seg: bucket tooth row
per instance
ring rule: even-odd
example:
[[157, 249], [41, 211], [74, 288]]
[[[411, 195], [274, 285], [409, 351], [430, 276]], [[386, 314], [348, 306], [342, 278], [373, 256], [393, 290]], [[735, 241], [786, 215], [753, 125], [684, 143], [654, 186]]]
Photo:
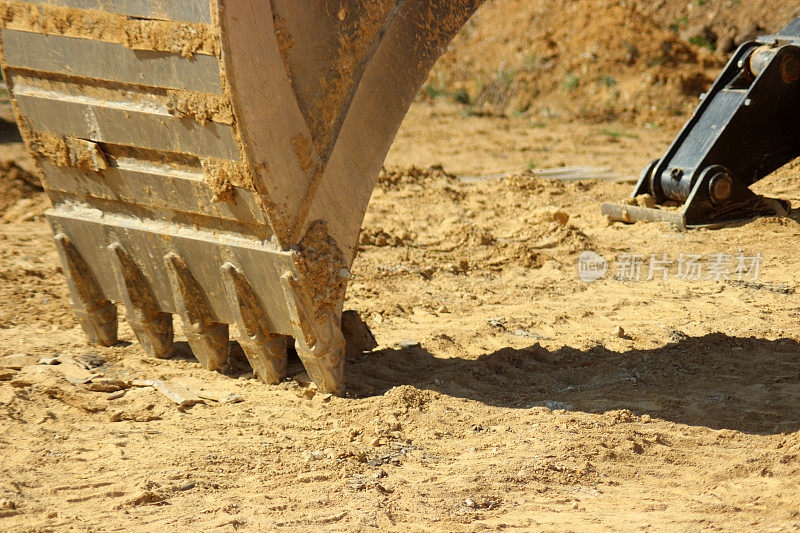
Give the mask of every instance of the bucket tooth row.
[[344, 390], [345, 341], [341, 329], [341, 314], [359, 229], [382, 162], [417, 90], [448, 43], [479, 5], [481, 0], [445, 0], [360, 2], [356, 0], [185, 0], [17, 0], [5, 2], [0, 28], [2, 65], [23, 137], [40, 170], [54, 208], [46, 214], [56, 237], [77, 319], [92, 341], [108, 346], [117, 340], [117, 303], [123, 304], [128, 322], [147, 354], [165, 358], [173, 351], [173, 315], [178, 315], [190, 347], [202, 365], [213, 371], [228, 364], [230, 325], [259, 379], [274, 384], [287, 377], [287, 348], [291, 340], [309, 375], [323, 392], [340, 393]]
[[[150, 356], [163, 359], [173, 353], [173, 312], [181, 318], [183, 329], [193, 353], [204, 367], [210, 370], [223, 370], [229, 357], [229, 325], [218, 320], [202, 286], [179, 254], [172, 252], [165, 254], [163, 261], [171, 287], [174, 306], [164, 311], [147, 278], [131, 254], [117, 241], [105, 247], [116, 284], [114, 299], [124, 306], [128, 323], [143, 349]], [[270, 314], [242, 271], [231, 262], [223, 263], [220, 274], [221, 284], [215, 288], [230, 305], [230, 316], [237, 327], [239, 342], [259, 379], [268, 384], [277, 384], [287, 377], [287, 349], [291, 335], [272, 333], [279, 328], [269, 322]], [[290, 331], [297, 337], [296, 348], [311, 377], [327, 392], [342, 392], [344, 353], [344, 341], [338, 319], [331, 317], [323, 320], [308, 321], [309, 289], [301, 285], [295, 273], [285, 273], [281, 279], [284, 291], [291, 296], [289, 313], [293, 320]], [[67, 235], [58, 233], [54, 239], [66, 267], [65, 271], [72, 297], [73, 308], [84, 330], [93, 342], [108, 346], [117, 342], [117, 311], [114, 303], [106, 298], [95, 280], [93, 270]]]

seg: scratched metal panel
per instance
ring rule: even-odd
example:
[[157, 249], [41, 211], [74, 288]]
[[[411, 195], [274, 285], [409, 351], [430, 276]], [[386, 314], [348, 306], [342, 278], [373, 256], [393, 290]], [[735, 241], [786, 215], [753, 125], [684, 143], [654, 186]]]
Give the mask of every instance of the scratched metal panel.
[[170, 115], [144, 112], [115, 107], [108, 107], [83, 103], [79, 101], [61, 100], [16, 93], [16, 98], [21, 114], [26, 118], [31, 128], [35, 130], [109, 143], [237, 161], [241, 159], [232, 126], [213, 123], [202, 125], [195, 120], [178, 118]]
[[222, 94], [222, 83], [218, 58], [207, 55], [197, 55], [189, 59], [176, 53], [132, 50], [118, 44], [69, 37], [46, 35], [3, 28], [0, 32], [6, 64], [11, 67], [132, 84], [218, 94]]
[[139, 18], [180, 21], [212, 24], [210, 0], [73, 0], [26, 0], [31, 3], [42, 4], [81, 9], [104, 11], [126, 15]]
[[120, 297], [109, 259], [108, 244], [120, 242], [146, 277], [161, 310], [170, 313], [176, 312], [168, 277], [163, 258], [169, 253], [177, 253], [183, 258], [206, 295], [214, 321], [231, 324], [235, 323], [232, 306], [221, 272], [221, 266], [226, 262], [232, 262], [242, 271], [258, 297], [277, 334], [294, 334], [281, 283], [282, 273], [294, 271], [291, 254], [270, 248], [255, 241], [179, 226], [162, 221], [92, 215], [91, 211], [60, 206], [46, 214], [55, 233], [63, 233], [68, 236], [86, 262], [107, 299], [119, 302]]
[[259, 207], [255, 193], [241, 188], [234, 188], [235, 202], [213, 202], [214, 193], [203, 181], [153, 172], [131, 170], [115, 167], [106, 168], [102, 173], [85, 172], [78, 169], [57, 167], [48, 160], [41, 160], [40, 164], [44, 173], [48, 189], [80, 196], [128, 203], [148, 207], [167, 209], [192, 214], [197, 214], [254, 225], [267, 225], [268, 221]]

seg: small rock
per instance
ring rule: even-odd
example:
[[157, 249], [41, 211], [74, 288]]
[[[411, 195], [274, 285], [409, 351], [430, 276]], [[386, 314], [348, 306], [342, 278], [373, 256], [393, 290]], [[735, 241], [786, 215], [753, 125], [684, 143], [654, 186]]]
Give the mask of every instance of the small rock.
[[382, 445], [382, 441], [380, 437], [376, 437], [370, 440], [370, 445], [373, 447], [378, 447]]
[[547, 222], [555, 222], [561, 226], [566, 226], [571, 216], [563, 210], [552, 206], [550, 206], [536, 211], [533, 215], [536, 220]]
[[625, 423], [629, 423], [633, 421], [633, 416], [631, 412], [626, 409], [611, 411], [605, 413], [606, 418], [613, 424]]
[[641, 416], [641, 422], [645, 424], [647, 424], [651, 422], [652, 420], [651, 416], [647, 414], [645, 414]]
[[125, 395], [127, 391], [125, 390], [119, 390], [121, 391], [114, 392], [108, 395], [107, 398], [109, 400], [113, 400], [121, 398]]
[[620, 326], [618, 324], [612, 331], [612, 335], [616, 338], [625, 339], [629, 340], [632, 338], [630, 336], [626, 334], [625, 330]]
[[0, 382], [5, 381], [9, 381], [13, 378], [17, 371], [15, 370], [4, 368], [0, 368]]
[[506, 319], [502, 318], [496, 318], [492, 319], [488, 319], [487, 321], [490, 326], [501, 329], [505, 329]]
[[61, 364], [59, 357], [46, 357], [48, 358], [43, 358], [39, 359], [38, 364], [43, 365], [51, 366]]
[[128, 389], [129, 384], [121, 380], [110, 378], [101, 378], [99, 379], [94, 379], [87, 385], [87, 389], [94, 392], [100, 392], [113, 393]]
[[532, 339], [534, 340], [543, 341], [550, 340], [550, 339], [539, 334], [520, 329], [517, 329], [513, 334], [514, 336]]
[[464, 500], [464, 505], [469, 508], [472, 509], [476, 509], [478, 506], [476, 502], [471, 498], [468, 498]]
[[486, 246], [494, 244], [496, 241], [495, 237], [487, 231], [482, 231], [478, 236], [477, 240], [479, 245], [483, 245]]
[[27, 366], [37, 365], [37, 359], [31, 356], [23, 354], [13, 354], [0, 359], [0, 367], [15, 370], [20, 370]]
[[350, 484], [351, 489], [358, 491], [362, 490], [366, 488], [367, 482], [363, 480], [353, 480]]
[[323, 451], [312, 451], [308, 453], [307, 461], [317, 461], [325, 459], [327, 456], [325, 452]]
[[16, 503], [12, 500], [5, 498], [1, 499], [0, 500], [0, 509], [5, 510], [12, 510], [17, 509], [17, 507]]
[[232, 393], [223, 399], [221, 403], [227, 404], [231, 404], [240, 403], [244, 402], [244, 398], [238, 394]]
[[376, 480], [384, 478], [388, 476], [388, 474], [382, 469], [378, 469], [377, 471], [373, 473], [371, 477]]
[[195, 488], [196, 484], [193, 482], [189, 481], [182, 484], [178, 487], [178, 490], [183, 491], [191, 490], [191, 489]]
[[566, 411], [570, 411], [574, 408], [572, 405], [564, 402], [556, 401], [546, 401], [537, 405], [544, 407], [553, 411], [559, 411], [557, 410]]
[[96, 368], [106, 363], [106, 359], [99, 355], [95, 354], [84, 354], [74, 358], [80, 364], [84, 366], [88, 369]]
[[203, 399], [184, 385], [177, 383], [168, 383], [162, 380], [134, 380], [131, 384], [135, 387], [153, 387], [174, 403], [181, 409], [185, 409], [199, 403], [205, 403]]
[[49, 411], [46, 411], [44, 416], [37, 422], [40, 424], [42, 424], [50, 420], [57, 420], [56, 416], [53, 412], [48, 410]]
[[17, 388], [22, 388], [36, 385], [55, 386], [59, 380], [58, 374], [51, 369], [58, 367], [52, 367], [37, 365], [26, 367], [14, 375], [11, 379], [11, 385]]
[[315, 482], [326, 481], [330, 479], [330, 475], [326, 473], [322, 472], [309, 472], [299, 474], [297, 478], [297, 482], [302, 483], [310, 483]]
[[63, 376], [66, 380], [75, 385], [82, 385], [87, 383], [98, 377], [97, 375], [91, 372], [84, 367], [77, 364], [73, 364], [62, 359], [62, 364], [52, 367], [54, 369]]
[[0, 405], [9, 405], [15, 400], [16, 394], [14, 390], [10, 388], [6, 387], [2, 387], [0, 390]]
[[649, 208], [651, 209], [656, 208], [657, 204], [655, 199], [652, 195], [648, 194], [643, 194], [645, 195], [640, 195], [635, 198], [637, 206], [645, 208]]
[[370, 483], [372, 487], [373, 487], [379, 492], [383, 494], [390, 494], [394, 492], [394, 490], [383, 486], [382, 484], [374, 481]]
[[420, 341], [419, 341], [412, 339], [406, 339], [399, 342], [398, 345], [400, 349], [406, 349], [415, 348], [421, 345]]
[[140, 494], [136, 497], [128, 501], [127, 504], [132, 506], [136, 506], [150, 504], [160, 503], [164, 501], [165, 497], [150, 491], [145, 491]]
[[688, 340], [690, 337], [686, 334], [670, 326], [662, 326], [670, 342], [679, 343]]
[[436, 272], [436, 268], [432, 267], [428, 267], [421, 270], [420, 270], [419, 274], [426, 280], [431, 280]]

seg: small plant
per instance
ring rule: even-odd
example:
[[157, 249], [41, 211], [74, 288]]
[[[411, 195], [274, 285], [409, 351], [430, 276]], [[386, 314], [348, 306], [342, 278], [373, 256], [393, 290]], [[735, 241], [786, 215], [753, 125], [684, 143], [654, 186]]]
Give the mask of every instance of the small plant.
[[529, 72], [532, 72], [538, 69], [542, 61], [540, 57], [536, 55], [527, 55], [523, 60], [523, 69]]
[[447, 93], [442, 89], [430, 84], [425, 84], [422, 90], [424, 94], [431, 98], [438, 98], [446, 95]]
[[638, 135], [620, 131], [608, 129], [602, 129], [598, 132], [602, 135], [617, 139], [621, 138], [625, 138], [638, 139], [639, 137]]
[[694, 45], [699, 47], [706, 48], [715, 53], [717, 48], [716, 44], [707, 37], [703, 35], [697, 35], [689, 39], [689, 42]]
[[573, 73], [568, 73], [564, 80], [563, 85], [564, 89], [568, 92], [574, 92], [580, 85], [580, 79]]
[[463, 88], [456, 91], [452, 96], [454, 101], [460, 104], [467, 105], [471, 105], [471, 98], [467, 90]]
[[669, 29], [675, 33], [678, 33], [682, 27], [685, 27], [689, 22], [689, 18], [685, 16], [676, 19], [673, 23], [669, 25]]
[[609, 88], [613, 88], [617, 86], [617, 81], [614, 77], [605, 75], [598, 78], [598, 83], [602, 86]]

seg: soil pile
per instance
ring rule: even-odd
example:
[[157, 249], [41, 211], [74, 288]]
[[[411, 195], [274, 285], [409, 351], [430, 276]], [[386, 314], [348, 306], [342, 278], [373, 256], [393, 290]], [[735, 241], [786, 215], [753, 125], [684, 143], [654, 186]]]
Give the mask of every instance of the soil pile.
[[40, 194], [42, 190], [38, 177], [22, 168], [14, 161], [5, 160], [7, 161], [0, 161], [0, 216], [10, 208], [18, 203], [20, 200], [32, 198]]
[[682, 2], [535, 0], [491, 0], [484, 5], [455, 40], [449, 51], [436, 66], [423, 93], [429, 97], [447, 96], [467, 105], [476, 113], [528, 113], [545, 118], [604, 120], [619, 119], [640, 124], [650, 123], [663, 124], [678, 121], [696, 106], [698, 96], [709, 87], [735, 46], [759, 34], [775, 31], [794, 17], [799, 7], [793, 2], [781, 1], [768, 4], [724, 1]]

